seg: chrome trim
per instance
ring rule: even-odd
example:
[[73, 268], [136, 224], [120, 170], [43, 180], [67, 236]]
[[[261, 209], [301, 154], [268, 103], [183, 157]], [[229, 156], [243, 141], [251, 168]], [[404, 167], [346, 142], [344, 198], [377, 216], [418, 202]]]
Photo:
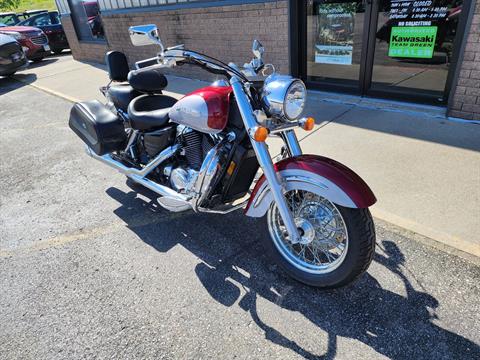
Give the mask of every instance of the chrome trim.
[[127, 144], [124, 151], [130, 151], [130, 155], [131, 154], [133, 158], [134, 156], [133, 152], [131, 148], [134, 142], [135, 141], [136, 141], [139, 131], [137, 130], [133, 130], [132, 128], [132, 132], [130, 136]]
[[177, 144], [172, 146], [165, 149], [159, 154], [150, 162], [141, 169], [138, 169], [126, 166], [114, 159], [112, 157], [109, 153], [102, 156], [97, 155], [92, 149], [86, 146], [86, 151], [88, 155], [116, 169], [122, 173], [128, 175], [132, 174], [137, 176], [144, 177], [147, 175], [162, 162], [175, 154], [180, 149], [180, 145]]
[[247, 205], [248, 201], [248, 199], [241, 203], [233, 206], [232, 207], [225, 210], [214, 209], [210, 209], [199, 207], [197, 208], [198, 212], [208, 213], [223, 214], [227, 214], [229, 213], [245, 207]]
[[[284, 191], [297, 190], [303, 190], [315, 193], [327, 199], [337, 205], [350, 208], [358, 208], [353, 201], [346, 193], [333, 182], [319, 174], [313, 173], [309, 171], [297, 169], [291, 170], [283, 170], [277, 173], [277, 176], [281, 178], [284, 185]], [[262, 217], [267, 211], [274, 199], [268, 185], [265, 181], [257, 190], [255, 196], [251, 201], [251, 204], [245, 214], [251, 217]]]
[[[274, 73], [265, 80], [261, 96], [261, 100], [264, 106], [267, 110], [270, 116], [279, 118], [285, 121], [295, 121], [295, 118], [289, 118], [285, 111], [285, 104], [287, 95], [290, 89], [294, 84], [298, 83], [302, 84], [306, 91], [305, 85], [303, 83], [300, 79], [294, 78], [288, 75], [282, 75]], [[302, 111], [304, 110], [306, 100], [303, 102]]]
[[[262, 142], [251, 141], [252, 146], [257, 156], [257, 159], [263, 171], [276, 203], [289, 235], [292, 241], [298, 241], [299, 237], [299, 234], [292, 215], [288, 207], [282, 191], [282, 187], [277, 176], [266, 144]], [[240, 80], [235, 76], [233, 76], [230, 81], [237, 104], [247, 132], [248, 132], [257, 125], [251, 105]]]
[[269, 127], [269, 132], [271, 135], [275, 135], [286, 131], [292, 130], [298, 127], [300, 123], [296, 122], [289, 122], [291, 123], [280, 124], [282, 125], [273, 124], [269, 124], [268, 129]]
[[161, 196], [157, 201], [162, 207], [172, 212], [180, 212], [192, 209], [190, 202], [179, 200], [178, 198], [169, 196]]
[[[267, 222], [270, 235], [275, 245], [282, 257], [292, 265], [303, 272], [314, 274], [326, 274], [331, 272], [338, 268], [344, 261], [348, 252], [349, 244], [348, 229], [345, 221], [343, 217], [335, 204], [322, 197], [317, 194], [312, 193], [314, 196], [307, 201], [305, 208], [317, 207], [313, 213], [307, 210], [306, 213], [300, 209], [295, 209], [297, 226], [303, 230], [303, 235], [297, 246], [294, 244], [288, 244], [290, 239], [286, 239], [281, 228], [275, 206], [271, 206], [268, 211], [267, 218]], [[333, 219], [335, 226], [335, 229], [328, 228]], [[290, 203], [293, 209], [296, 205], [295, 201]], [[326, 259], [325, 263], [321, 259], [324, 255]], [[306, 191], [301, 191], [300, 194], [309, 193]], [[330, 218], [326, 221], [322, 220], [328, 216]], [[300, 207], [304, 205], [303, 198]], [[305, 253], [305, 247], [310, 250]], [[310, 261], [306, 259], [309, 257]]]
[[168, 187], [159, 184], [147, 178], [134, 174], [125, 174], [134, 181], [148, 188], [153, 191], [162, 196], [166, 196], [174, 198], [177, 200], [185, 202], [185, 205], [189, 204], [189, 198], [186, 196], [175, 191]]
[[[310, 178], [305, 176], [297, 175], [291, 175], [293, 176], [288, 176], [284, 178], [284, 182], [300, 182], [309, 184], [326, 190], [329, 188], [325, 185], [321, 183], [317, 182]], [[264, 197], [268, 194], [268, 190], [267, 186], [263, 185], [261, 189], [259, 190], [259, 194], [253, 203], [253, 207], [256, 208], [262, 201]]]
[[148, 24], [144, 25], [130, 26], [128, 31], [130, 36], [131, 41], [134, 46], [141, 46], [155, 44], [159, 45], [161, 49], [161, 53], [165, 52], [164, 51], [164, 47], [162, 42], [159, 36], [157, 26], [154, 24]]
[[217, 144], [207, 153], [199, 171], [197, 179], [195, 183], [194, 190], [196, 194], [194, 201], [194, 209], [199, 208], [203, 201], [207, 199], [211, 192], [215, 183], [215, 179], [220, 167], [219, 166], [221, 153], [228, 141], [233, 141], [231, 136], [227, 136]]
[[288, 154], [289, 152], [290, 157], [299, 156], [303, 154], [303, 153], [296, 135], [294, 131], [293, 130], [289, 130], [280, 134], [287, 148]]
[[37, 35], [30, 37], [30, 40], [33, 44], [38, 45], [47, 45], [48, 43], [48, 39], [46, 35], [44, 34], [39, 34], [41, 35]]
[[184, 202], [186, 207], [190, 198], [169, 188], [146, 178], [146, 176], [162, 162], [174, 155], [179, 149], [181, 145], [174, 145], [164, 150], [143, 168], [139, 169], [128, 167], [116, 160], [109, 154], [101, 156], [97, 155], [92, 149], [86, 146], [86, 153], [93, 158], [98, 160], [121, 172], [134, 181], [146, 187], [162, 196], [167, 196], [173, 198], [178, 201]]

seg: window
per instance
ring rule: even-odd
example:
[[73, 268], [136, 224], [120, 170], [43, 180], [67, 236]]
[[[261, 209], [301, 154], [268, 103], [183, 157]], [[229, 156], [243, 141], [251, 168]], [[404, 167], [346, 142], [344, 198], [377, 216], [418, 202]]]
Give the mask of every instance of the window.
[[[204, 3], [212, 3], [226, 1], [224, 0], [99, 0], [100, 8], [102, 10], [112, 10], [129, 8], [144, 7], [158, 6], [169, 5], [179, 5], [183, 4], [188, 6], [189, 3], [195, 3], [200, 1]], [[243, 3], [240, 0], [239, 3]]]
[[105, 39], [103, 26], [100, 12], [97, 0], [69, 0], [69, 3], [71, 11], [71, 17], [79, 40], [98, 40], [102, 41]]
[[52, 25], [52, 21], [49, 13], [43, 13], [45, 14], [38, 15], [26, 20], [22, 21], [19, 25], [29, 26], [38, 27]]
[[309, 82], [322, 88], [383, 97], [394, 97], [413, 101], [437, 104], [444, 104], [448, 99], [455, 60], [457, 30], [463, 10], [463, 0], [380, 0], [376, 1], [352, 0], [309, 0], [299, 11], [303, 19], [301, 32], [306, 39], [301, 52], [301, 76]]
[[18, 23], [20, 20], [16, 14], [2, 14], [4, 15], [0, 15], [0, 23], [8, 26], [12, 26]]

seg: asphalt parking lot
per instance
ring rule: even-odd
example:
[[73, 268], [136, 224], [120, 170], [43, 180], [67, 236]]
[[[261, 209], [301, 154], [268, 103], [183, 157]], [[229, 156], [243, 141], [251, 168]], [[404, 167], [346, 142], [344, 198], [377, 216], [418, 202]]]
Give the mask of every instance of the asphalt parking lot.
[[480, 359], [480, 268], [476, 265], [413, 240], [414, 235], [385, 223], [377, 222], [377, 253], [368, 274], [349, 288], [326, 292], [303, 286], [289, 279], [267, 260], [259, 244], [261, 226], [257, 220], [249, 219], [238, 212], [225, 216], [169, 213], [159, 208], [152, 193], [126, 183], [125, 177], [85, 156], [81, 143], [69, 129], [67, 123], [71, 103], [8, 79], [0, 79], [0, 326], [0, 359], [159, 358], [284, 359], [290, 358], [347, 359]]

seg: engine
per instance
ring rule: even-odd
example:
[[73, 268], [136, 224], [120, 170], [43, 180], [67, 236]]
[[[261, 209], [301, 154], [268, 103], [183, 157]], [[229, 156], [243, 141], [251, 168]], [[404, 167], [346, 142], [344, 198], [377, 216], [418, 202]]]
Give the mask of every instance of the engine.
[[184, 126], [178, 125], [176, 133], [176, 142], [182, 145], [182, 149], [180, 155], [180, 161], [174, 165], [169, 165], [164, 168], [164, 174], [169, 178], [170, 186], [176, 191], [188, 194], [194, 190], [194, 186], [198, 177], [200, 169], [207, 153], [215, 146], [215, 140], [213, 136], [209, 134], [205, 134]]

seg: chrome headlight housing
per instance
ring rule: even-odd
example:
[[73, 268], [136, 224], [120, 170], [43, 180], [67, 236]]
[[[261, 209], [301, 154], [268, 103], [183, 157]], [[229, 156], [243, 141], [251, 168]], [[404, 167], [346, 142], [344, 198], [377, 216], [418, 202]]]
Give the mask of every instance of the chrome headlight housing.
[[288, 121], [296, 121], [301, 115], [305, 106], [307, 94], [306, 88], [303, 82], [290, 76], [271, 74], [265, 81], [262, 93], [262, 102], [269, 116], [282, 119]]

